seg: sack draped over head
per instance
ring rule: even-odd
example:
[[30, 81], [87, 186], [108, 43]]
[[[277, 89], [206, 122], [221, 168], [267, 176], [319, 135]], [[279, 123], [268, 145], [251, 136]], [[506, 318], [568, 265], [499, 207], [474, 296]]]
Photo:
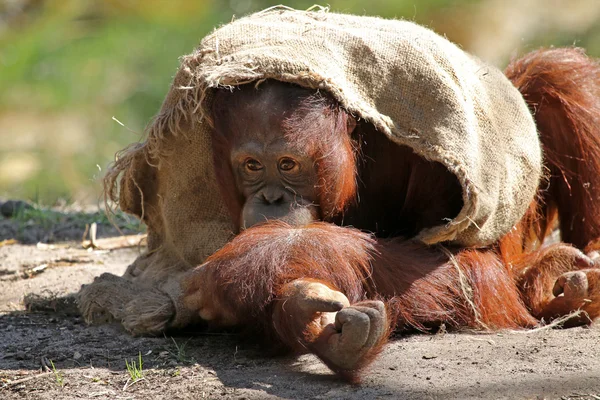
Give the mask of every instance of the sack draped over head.
[[[484, 246], [501, 238], [520, 220], [535, 195], [541, 174], [541, 150], [534, 121], [521, 95], [498, 69], [485, 64], [427, 28], [405, 21], [337, 14], [321, 11], [298, 11], [286, 9], [269, 9], [226, 24], [204, 38], [197, 50], [184, 57], [160, 112], [149, 127], [146, 141], [124, 153], [108, 176], [109, 194], [113, 194], [116, 177], [122, 173], [119, 201], [122, 208], [143, 218], [148, 225], [150, 251], [131, 266], [128, 273], [140, 277], [150, 264], [155, 271], [167, 262], [182, 270], [198, 264], [232, 237], [231, 224], [216, 184], [212, 164], [209, 114], [213, 89], [274, 79], [328, 92], [351, 114], [372, 124], [393, 143], [407, 146], [426, 159], [439, 162], [456, 175], [461, 185], [464, 206], [456, 217], [445, 224], [421, 231], [417, 238], [428, 244], [448, 242], [464, 246]], [[162, 272], [152, 272], [153, 280], [168, 273], [165, 266]]]

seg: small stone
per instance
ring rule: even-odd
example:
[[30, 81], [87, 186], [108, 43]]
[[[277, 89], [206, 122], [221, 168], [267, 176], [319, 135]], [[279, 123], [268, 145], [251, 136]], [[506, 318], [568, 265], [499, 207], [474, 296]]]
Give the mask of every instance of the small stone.
[[79, 360], [82, 356], [81, 352], [75, 351], [73, 355], [73, 357], [75, 360]]

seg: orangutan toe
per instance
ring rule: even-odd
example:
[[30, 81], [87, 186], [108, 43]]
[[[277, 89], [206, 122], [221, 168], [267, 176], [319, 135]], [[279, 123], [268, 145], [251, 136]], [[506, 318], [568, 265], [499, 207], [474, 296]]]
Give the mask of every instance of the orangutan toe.
[[558, 278], [553, 288], [553, 295], [556, 296], [562, 295], [566, 298], [571, 300], [586, 298], [588, 294], [588, 282], [586, 270], [579, 270], [565, 273]]
[[336, 313], [335, 323], [327, 326], [313, 346], [317, 355], [336, 371], [351, 371], [358, 370], [370, 362], [378, 352], [388, 335], [389, 325], [385, 305], [379, 301], [365, 301], [345, 308]]
[[346, 296], [341, 292], [334, 290], [319, 282], [308, 281], [304, 280], [297, 280], [291, 283], [295, 286], [296, 293], [290, 301], [295, 301], [299, 309], [308, 315], [316, 312], [337, 312], [350, 304]]
[[574, 313], [578, 313], [568, 319], [563, 325], [567, 327], [591, 323], [594, 320], [600, 317], [600, 269], [595, 268], [591, 269], [586, 269], [564, 273], [556, 280], [553, 290], [554, 298], [546, 305], [538, 317], [547, 321]]

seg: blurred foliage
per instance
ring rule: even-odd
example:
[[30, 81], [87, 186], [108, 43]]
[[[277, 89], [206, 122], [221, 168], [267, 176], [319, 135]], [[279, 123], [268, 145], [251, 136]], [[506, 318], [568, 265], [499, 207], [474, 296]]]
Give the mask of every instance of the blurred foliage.
[[[89, 203], [97, 202], [101, 189], [99, 179], [116, 152], [129, 143], [140, 140], [144, 127], [159, 108], [178, 65], [178, 57], [191, 51], [207, 32], [237, 16], [278, 4], [278, 1], [252, 0], [144, 0], [0, 0], [0, 197], [19, 197], [53, 205], [59, 198]], [[410, 19], [435, 27], [442, 27], [443, 33], [464, 43], [478, 32], [467, 31], [459, 19], [470, 16], [475, 20], [481, 2], [473, 0], [333, 0], [328, 3], [333, 11]], [[579, 44], [599, 53], [600, 24], [593, 24]], [[557, 30], [544, 33], [544, 37], [559, 45], [571, 45], [574, 39]], [[286, 3], [294, 8], [306, 9], [314, 5], [314, 1], [297, 0]], [[531, 42], [535, 44], [550, 43], [535, 37]], [[126, 125], [127, 129], [112, 120], [113, 116]]]
[[[14, 152], [35, 154], [33, 166], [24, 168], [27, 180], [0, 176], [0, 194], [22, 197], [51, 203], [60, 198], [94, 201], [99, 192], [97, 178], [102, 174], [97, 165], [104, 168], [120, 148], [139, 139], [139, 135], [128, 131], [112, 120], [113, 115], [136, 132], [142, 132], [145, 125], [159, 107], [178, 64], [178, 57], [190, 51], [219, 18], [214, 7], [207, 7], [205, 3], [186, 1], [173, 2], [156, 0], [143, 2], [111, 1], [106, 2], [75, 0], [71, 1], [51, 1], [13, 2], [26, 4], [25, 11], [4, 22], [6, 26], [0, 38], [0, 116], [10, 110], [29, 120], [23, 126], [0, 124], [4, 145], [0, 145], [0, 155], [9, 154], [14, 158]], [[20, 135], [35, 136], [10, 148], [5, 143]], [[18, 162], [15, 169], [5, 171], [4, 175], [20, 171]], [[30, 132], [18, 132], [21, 127]]]

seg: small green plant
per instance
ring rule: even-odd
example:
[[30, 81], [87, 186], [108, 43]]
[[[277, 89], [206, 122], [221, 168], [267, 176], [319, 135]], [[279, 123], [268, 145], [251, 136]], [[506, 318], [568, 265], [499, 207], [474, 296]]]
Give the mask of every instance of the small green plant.
[[53, 211], [49, 209], [37, 206], [29, 208], [18, 208], [12, 218], [21, 225], [31, 224], [35, 224], [47, 229], [60, 222], [61, 217], [60, 213]]
[[135, 382], [143, 378], [143, 362], [141, 354], [141, 352], [139, 352], [138, 361], [137, 365], [133, 359], [130, 363], [126, 360], [125, 361], [127, 370], [129, 374], [132, 381]]
[[[80, 238], [87, 239], [87, 228], [94, 223], [101, 227], [101, 231], [105, 234], [113, 229], [122, 234], [133, 234], [145, 231], [145, 226], [141, 221], [118, 210], [107, 215], [104, 210], [92, 211], [76, 211], [70, 204], [52, 208], [33, 203], [16, 204], [11, 211], [10, 219], [15, 230], [15, 239], [22, 241], [31, 241], [33, 237], [40, 236], [38, 240], [42, 238], [53, 240], [76, 240]], [[77, 232], [81, 232], [78, 237]]]
[[184, 343], [181, 345], [177, 343], [173, 337], [171, 337], [172, 342], [173, 341], [176, 351], [174, 352], [168, 352], [177, 359], [178, 362], [183, 363], [193, 363], [194, 361], [193, 359], [188, 357], [186, 353], [186, 347], [190, 339], [189, 339]]
[[65, 386], [64, 385], [64, 383], [63, 374], [56, 369], [54, 364], [52, 360], [49, 360], [50, 364], [51, 364], [52, 370], [53, 373], [57, 384], [61, 387]]

